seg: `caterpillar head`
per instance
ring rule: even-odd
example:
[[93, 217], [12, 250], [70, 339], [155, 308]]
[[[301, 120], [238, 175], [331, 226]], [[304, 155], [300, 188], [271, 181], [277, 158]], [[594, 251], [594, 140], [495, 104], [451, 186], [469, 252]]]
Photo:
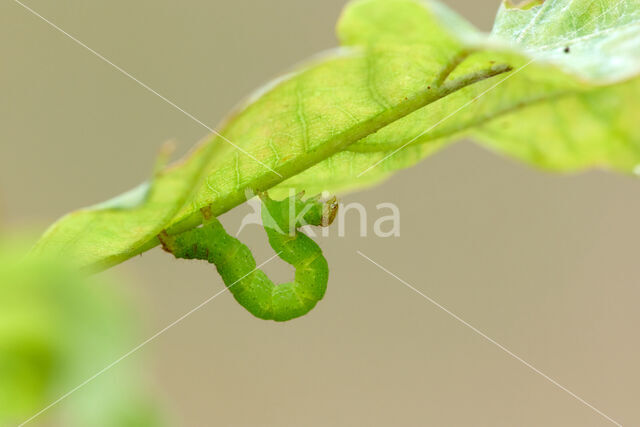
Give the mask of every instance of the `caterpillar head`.
[[324, 203], [322, 218], [322, 222], [321, 225], [325, 227], [332, 224], [337, 214], [339, 207], [339, 205], [336, 197], [334, 195], [331, 199]]
[[306, 225], [321, 226], [327, 226], [331, 224], [335, 218], [338, 208], [337, 200], [335, 197], [325, 202], [321, 201], [319, 195], [303, 200], [304, 192], [300, 192], [295, 196], [279, 201], [272, 200], [265, 192], [260, 194], [266, 213], [263, 209], [263, 224], [268, 227], [275, 225], [286, 233], [287, 231], [292, 232], [296, 229]]

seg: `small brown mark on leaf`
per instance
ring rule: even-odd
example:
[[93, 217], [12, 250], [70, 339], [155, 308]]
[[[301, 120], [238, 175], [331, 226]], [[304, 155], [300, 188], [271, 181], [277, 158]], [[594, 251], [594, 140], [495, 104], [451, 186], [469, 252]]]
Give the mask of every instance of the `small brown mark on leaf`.
[[161, 243], [162, 247], [163, 250], [169, 253], [173, 253], [173, 252], [169, 247], [169, 236], [166, 230], [162, 230], [158, 235], [158, 238]]
[[201, 208], [201, 212], [203, 219], [208, 220], [212, 218], [213, 216], [212, 209], [211, 205], [204, 206], [206, 207]]

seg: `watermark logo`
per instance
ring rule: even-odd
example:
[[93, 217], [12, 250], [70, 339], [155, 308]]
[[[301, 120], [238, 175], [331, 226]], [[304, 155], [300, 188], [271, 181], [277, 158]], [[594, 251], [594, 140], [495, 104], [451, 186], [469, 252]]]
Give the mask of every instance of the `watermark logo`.
[[[400, 210], [396, 204], [388, 202], [378, 203], [373, 212], [362, 204], [358, 202], [343, 203], [338, 201], [337, 213], [331, 227], [313, 227], [305, 225], [299, 228], [311, 237], [321, 236], [326, 237], [333, 235], [337, 232], [338, 237], [344, 237], [358, 229], [359, 237], [367, 237], [371, 235], [382, 238], [400, 237]], [[262, 214], [263, 206], [259, 198], [249, 190], [246, 191], [247, 205], [252, 210], [244, 216], [236, 233], [236, 238], [249, 225], [257, 225], [264, 226]], [[290, 189], [290, 212], [295, 212], [294, 206], [296, 193]], [[330, 200], [330, 195], [323, 192], [321, 200]], [[296, 217], [297, 221], [304, 216], [305, 212], [298, 212]], [[276, 222], [271, 219], [268, 226], [273, 226]]]

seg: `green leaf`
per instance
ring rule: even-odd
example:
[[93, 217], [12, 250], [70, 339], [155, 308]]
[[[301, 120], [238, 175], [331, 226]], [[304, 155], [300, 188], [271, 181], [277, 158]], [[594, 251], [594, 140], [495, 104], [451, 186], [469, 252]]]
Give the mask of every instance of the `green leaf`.
[[[155, 178], [147, 200], [134, 209], [85, 209], [69, 215], [53, 226], [36, 246], [35, 253], [63, 253], [73, 257], [83, 267], [102, 268], [112, 265], [156, 244], [154, 236], [173, 222], [172, 233], [192, 228], [201, 222], [200, 208], [211, 205], [213, 214], [217, 216], [245, 201], [247, 190], [256, 193], [269, 188], [342, 150], [352, 143], [471, 82], [466, 80], [439, 87], [437, 81], [440, 71], [453, 59], [451, 54], [436, 48], [396, 46], [381, 48], [353, 48], [336, 51], [287, 76], [269, 87], [229, 120], [220, 137], [213, 138], [189, 156], [183, 164], [176, 165]], [[490, 67], [486, 75], [477, 75], [477, 79], [485, 78], [493, 72]], [[202, 170], [210, 171], [205, 179], [201, 174]]]
[[356, 0], [349, 3], [345, 8], [337, 25], [337, 35], [342, 45], [349, 46], [381, 44], [417, 45], [428, 45], [446, 52], [457, 51], [461, 50], [465, 44], [462, 40], [471, 41], [481, 36], [479, 32], [468, 22], [440, 3], [415, 0]]
[[454, 140], [467, 136], [474, 137], [493, 149], [514, 156], [540, 167], [567, 170], [598, 166], [630, 172], [640, 161], [638, 154], [639, 130], [631, 121], [637, 106], [637, 83], [623, 81], [638, 75], [640, 57], [638, 36], [640, 3], [631, 1], [611, 1], [596, 8], [591, 1], [549, 1], [540, 6], [533, 3], [523, 9], [501, 6], [492, 36], [483, 36], [437, 3], [411, 0], [363, 0], [352, 3], [346, 10], [338, 27], [340, 39], [347, 44], [393, 44], [408, 45], [434, 43], [431, 31], [434, 21], [447, 22], [451, 33], [443, 43], [450, 43], [454, 33], [465, 44], [460, 50], [461, 63], [448, 79], [468, 75], [486, 63], [505, 63], [513, 66], [514, 72], [471, 85], [419, 110], [350, 146], [343, 152], [286, 182], [297, 188], [336, 191], [361, 188], [362, 184], [374, 184], [398, 170], [412, 165]]
[[209, 206], [216, 217], [246, 200], [248, 193], [270, 190], [275, 195], [286, 195], [291, 187], [313, 193], [352, 190], [375, 184], [400, 169], [411, 166], [451, 141], [471, 135], [488, 147], [542, 167], [567, 170], [598, 166], [630, 171], [640, 162], [640, 129], [631, 122], [638, 103], [639, 44], [638, 23], [640, 4], [632, 0], [564, 0], [532, 1], [519, 8], [506, 3], [500, 9], [492, 35], [484, 35], [439, 3], [414, 0], [362, 0], [349, 3], [338, 25], [339, 38], [345, 46], [266, 86], [228, 120], [220, 135], [209, 140], [181, 164], [155, 179], [147, 199], [134, 209], [83, 210], [64, 219], [42, 238], [38, 249], [78, 254], [81, 265], [109, 266], [157, 244], [153, 236], [166, 227], [171, 235], [201, 224], [201, 208]]
[[547, 61], [572, 74], [592, 82], [615, 83], [638, 75], [640, 68], [640, 3], [635, 0], [604, 0], [600, 1], [580, 0], [551, 0], [524, 10], [503, 4], [498, 12], [491, 36], [492, 40], [505, 41], [539, 61]]
[[49, 228], [31, 251], [32, 256], [62, 256], [66, 263], [71, 263], [79, 268], [93, 271], [102, 269], [115, 264], [133, 256], [145, 243], [153, 242], [154, 238], [187, 202], [197, 186], [204, 178], [210, 158], [215, 155], [216, 147], [204, 145], [200, 147], [185, 161], [168, 168], [162, 168], [163, 159], [167, 155], [162, 155], [151, 183], [145, 183], [115, 198], [97, 205], [73, 212], [62, 218]]
[[176, 225], [170, 232], [190, 228], [200, 221], [200, 208], [212, 204], [213, 214], [217, 216], [245, 201], [247, 189], [254, 193], [264, 191], [342, 151], [355, 142], [425, 106], [469, 84], [506, 70], [487, 65], [484, 74], [477, 74], [473, 80], [457, 80], [448, 85], [440, 85], [442, 71], [449, 69], [452, 62], [457, 62], [458, 51], [439, 47], [438, 45], [377, 46], [345, 48], [329, 54], [322, 59], [288, 76], [257, 97], [233, 117], [222, 133], [226, 139], [241, 147], [242, 151], [229, 147], [228, 153], [219, 160], [221, 166], [213, 168], [191, 204], [173, 220]]
[[[544, 168], [569, 171], [593, 167], [608, 168], [632, 173], [640, 162], [640, 127], [636, 124], [640, 88], [640, 2], [627, 0], [590, 2], [584, 1], [556, 0], [525, 10], [520, 10], [503, 6], [498, 14], [492, 38], [505, 40], [520, 48], [537, 61], [545, 61], [572, 75], [576, 81], [585, 82], [586, 89], [572, 91], [559, 89], [541, 102], [533, 102], [526, 108], [519, 108], [480, 126], [471, 134], [491, 148]], [[529, 83], [523, 78], [514, 79], [513, 85]], [[502, 88], [495, 96], [508, 96], [507, 88]], [[526, 73], [535, 84], [535, 74]]]

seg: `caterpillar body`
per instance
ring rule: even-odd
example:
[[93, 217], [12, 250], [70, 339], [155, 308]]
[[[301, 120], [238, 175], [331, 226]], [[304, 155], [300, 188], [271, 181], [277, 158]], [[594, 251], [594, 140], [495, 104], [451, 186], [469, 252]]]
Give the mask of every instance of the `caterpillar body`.
[[210, 210], [203, 210], [204, 226], [173, 236], [164, 233], [159, 236], [164, 249], [178, 258], [205, 260], [215, 265], [225, 284], [238, 302], [256, 317], [267, 320], [286, 321], [306, 314], [323, 298], [327, 286], [329, 270], [321, 249], [314, 241], [298, 229], [304, 225], [329, 226], [335, 217], [338, 205], [335, 198], [324, 204], [315, 198], [302, 200], [303, 193], [280, 201], [273, 200], [265, 192], [259, 196], [262, 201], [262, 219], [269, 243], [281, 259], [295, 267], [295, 279], [291, 282], [275, 285], [264, 272], [256, 268], [256, 262], [249, 248], [234, 237], [227, 233], [218, 219], [210, 214]]

